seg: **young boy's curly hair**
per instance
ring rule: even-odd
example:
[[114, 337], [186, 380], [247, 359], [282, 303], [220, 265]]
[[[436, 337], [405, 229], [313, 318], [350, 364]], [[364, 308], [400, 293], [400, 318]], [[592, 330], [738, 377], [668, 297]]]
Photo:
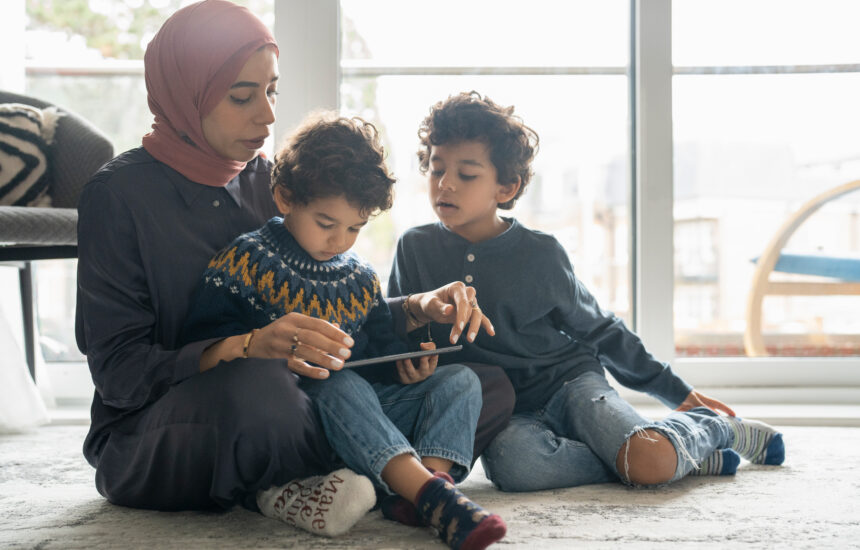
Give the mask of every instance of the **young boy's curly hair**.
[[426, 173], [429, 168], [431, 147], [468, 141], [484, 142], [489, 148], [491, 161], [496, 169], [499, 183], [516, 183], [518, 175], [523, 183], [516, 195], [510, 200], [497, 206], [502, 209], [511, 209], [525, 190], [533, 174], [531, 163], [538, 149], [539, 139], [536, 132], [524, 124], [520, 117], [514, 114], [514, 106], [502, 107], [487, 97], [482, 97], [477, 91], [459, 93], [435, 104], [420, 125], [418, 133], [422, 147], [418, 154], [421, 172]]
[[306, 205], [316, 199], [334, 196], [344, 196], [349, 204], [359, 209], [361, 215], [368, 216], [390, 209], [393, 203], [393, 186], [396, 180], [389, 172], [385, 163], [385, 152], [380, 142], [378, 132], [374, 125], [358, 117], [342, 117], [330, 112], [320, 112], [312, 115], [305, 119], [275, 156], [271, 185], [273, 192], [286, 191], [285, 197], [292, 203]]

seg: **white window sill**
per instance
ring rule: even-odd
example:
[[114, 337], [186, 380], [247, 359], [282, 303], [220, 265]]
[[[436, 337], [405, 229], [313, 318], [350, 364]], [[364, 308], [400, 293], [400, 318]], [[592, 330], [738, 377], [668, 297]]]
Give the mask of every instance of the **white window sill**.
[[[832, 427], [860, 427], [860, 405], [787, 404], [759, 404], [749, 403], [738, 405], [728, 403], [738, 416], [762, 421], [775, 426], [809, 426]], [[637, 409], [648, 418], [657, 419], [667, 414], [668, 410], [660, 405], [636, 405]]]

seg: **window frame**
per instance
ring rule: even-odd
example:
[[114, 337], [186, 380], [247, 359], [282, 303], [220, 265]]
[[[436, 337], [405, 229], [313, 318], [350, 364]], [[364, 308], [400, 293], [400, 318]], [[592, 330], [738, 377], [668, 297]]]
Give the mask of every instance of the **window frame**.
[[[693, 74], [724, 74], [728, 71], [768, 73], [797, 72], [860, 72], [860, 65], [737, 67], [672, 67], [672, 7], [671, 0], [630, 0], [630, 65], [627, 69], [630, 91], [631, 241], [632, 325], [655, 356], [672, 363], [676, 371], [697, 388], [779, 389], [781, 402], [809, 403], [811, 388], [840, 388], [840, 392], [816, 392], [820, 403], [855, 403], [860, 387], [860, 359], [854, 358], [674, 358], [673, 296], [674, 292], [672, 90], [673, 75]], [[343, 74], [365, 74], [382, 68], [340, 65], [340, 4], [338, 0], [278, 0], [275, 4], [274, 34], [280, 45], [281, 95], [277, 108], [276, 135], [283, 135], [314, 108], [338, 108], [340, 81]], [[541, 68], [512, 68], [473, 67], [456, 69], [476, 74], [499, 74], [499, 70], [515, 74], [541, 74]], [[616, 67], [584, 69], [568, 68], [573, 73], [618, 74]], [[422, 75], [433, 69], [448, 75], [451, 68], [419, 69]], [[28, 73], [47, 69], [27, 66]], [[123, 67], [135, 74], [141, 67]], [[414, 69], [400, 66], [399, 71], [407, 72]]]
[[[631, 250], [633, 326], [654, 355], [672, 364], [674, 369], [697, 388], [780, 388], [779, 397], [782, 401], [808, 402], [810, 387], [860, 387], [860, 359], [847, 358], [674, 358], [673, 296], [674, 292], [672, 90], [672, 78], [677, 74], [723, 73], [726, 69], [703, 67], [673, 67], [671, 46], [672, 0], [630, 0], [631, 65], [628, 69], [630, 92], [631, 216]], [[341, 65], [339, 47], [331, 48], [331, 40], [340, 43], [340, 6], [338, 0], [287, 0], [276, 4], [275, 35], [282, 47], [281, 66], [283, 82], [305, 81], [278, 104], [279, 135], [312, 108], [338, 108], [340, 76], [344, 74], [367, 75], [385, 71], [445, 74], [467, 70], [472, 74], [541, 74], [541, 68], [509, 68], [489, 67], [445, 68], [372, 67], [365, 65]], [[830, 395], [827, 402], [855, 402], [857, 392], [845, 391]], [[291, 68], [310, 67], [327, 78], [308, 79], [305, 73]], [[567, 68], [571, 71], [617, 73], [615, 68]], [[305, 43], [302, 49], [287, 46], [300, 38]], [[783, 72], [781, 67], [761, 67], [763, 72]], [[803, 66], [795, 69], [808, 72], [828, 69]], [[849, 70], [858, 68], [839, 66], [830, 70]]]

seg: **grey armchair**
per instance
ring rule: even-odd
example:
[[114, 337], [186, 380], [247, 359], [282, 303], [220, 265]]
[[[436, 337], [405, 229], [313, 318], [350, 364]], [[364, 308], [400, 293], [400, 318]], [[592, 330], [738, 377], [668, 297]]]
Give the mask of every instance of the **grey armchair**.
[[[104, 134], [79, 116], [58, 106], [63, 115], [57, 124], [53, 141], [48, 149], [48, 161], [51, 167], [50, 195], [52, 199], [52, 207], [0, 206], [0, 262], [7, 263], [11, 262], [18, 267], [23, 316], [25, 353], [31, 376], [35, 377], [35, 342], [32, 264], [33, 260], [72, 258], [77, 257], [77, 203], [83, 187], [88, 180], [102, 165], [113, 157], [113, 145]], [[45, 109], [53, 104], [35, 98], [11, 93], [0, 90], [0, 103], [21, 103]]]

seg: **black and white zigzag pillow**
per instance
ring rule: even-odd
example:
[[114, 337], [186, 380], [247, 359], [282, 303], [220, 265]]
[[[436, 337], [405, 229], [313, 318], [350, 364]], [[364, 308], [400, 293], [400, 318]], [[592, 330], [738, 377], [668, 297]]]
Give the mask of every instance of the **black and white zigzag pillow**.
[[50, 206], [50, 197], [48, 193], [50, 168], [49, 164], [48, 146], [52, 141], [57, 122], [61, 115], [55, 107], [40, 109], [24, 104], [9, 103], [0, 105], [0, 205], [9, 206]]

